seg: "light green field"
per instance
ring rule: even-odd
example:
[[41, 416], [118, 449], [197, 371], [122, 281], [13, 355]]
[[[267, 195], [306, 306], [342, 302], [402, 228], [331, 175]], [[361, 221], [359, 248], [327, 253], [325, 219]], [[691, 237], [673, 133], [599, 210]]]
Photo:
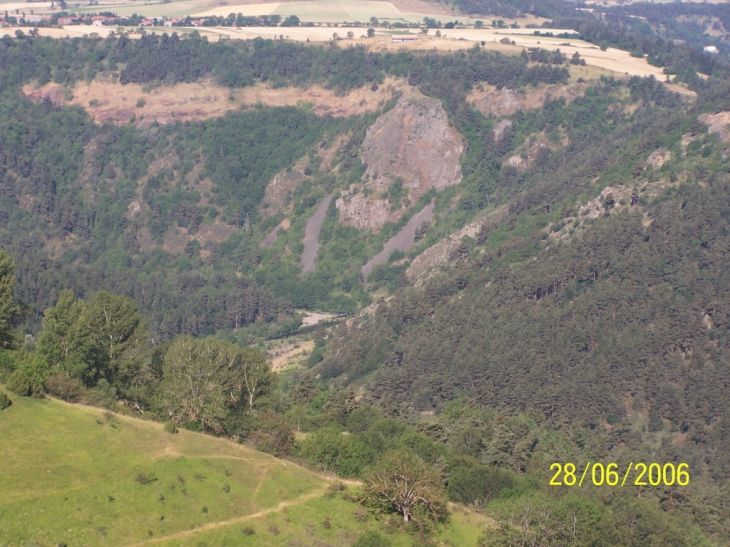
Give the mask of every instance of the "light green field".
[[393, 4], [387, 2], [348, 0], [313, 0], [315, 1], [282, 3], [274, 12], [284, 18], [290, 15], [297, 15], [302, 21], [325, 22], [341, 22], [346, 21], [353, 22], [357, 21], [366, 22], [373, 16], [385, 20], [407, 20], [422, 21], [423, 15], [401, 13]]
[[[425, 17], [433, 17], [446, 21], [451, 20], [449, 16], [420, 13], [403, 13], [390, 2], [366, 0], [320, 0], [280, 3], [266, 3], [237, 5], [234, 0], [224, 5], [214, 7], [208, 0], [181, 0], [166, 3], [162, 2], [106, 3], [96, 6], [89, 6], [84, 3], [68, 2], [69, 10], [75, 13], [96, 12], [109, 10], [121, 15], [129, 16], [135, 13], [149, 17], [166, 17], [203, 16], [215, 15], [226, 16], [231, 13], [241, 13], [245, 15], [263, 15], [278, 14], [284, 18], [290, 15], [296, 15], [304, 22], [329, 23], [356, 22], [366, 22], [373, 16], [381, 20], [415, 22], [420, 22]], [[467, 15], [453, 16], [464, 22], [472, 21]]]
[[121, 4], [106, 4], [102, 6], [88, 6], [81, 2], [78, 7], [73, 3], [68, 2], [69, 11], [76, 13], [107, 11], [111, 11], [121, 16], [129, 16], [133, 14], [143, 15], [147, 17], [184, 17], [188, 15], [193, 15], [210, 9], [209, 3], [205, 0], [184, 0], [166, 3], [160, 2], [141, 2]]
[[[0, 415], [0, 547], [43, 546], [127, 546], [136, 545], [195, 546], [267, 546], [309, 544], [315, 539], [331, 544], [348, 545], [367, 529], [383, 529], [385, 524], [354, 503], [345, 501], [339, 496], [325, 497], [329, 481], [303, 468], [222, 439], [186, 431], [174, 435], [164, 432], [161, 424], [107, 413], [102, 410], [50, 400], [34, 400], [9, 394], [14, 403]], [[443, 526], [437, 536], [447, 545], [474, 546], [480, 531], [490, 524], [488, 518], [457, 508], [449, 524]], [[395, 530], [388, 535], [394, 547], [413, 545], [414, 537]], [[256, 533], [246, 536], [241, 530], [249, 525]], [[329, 529], [322, 523], [329, 517]], [[138, 480], [143, 474], [150, 482]]]

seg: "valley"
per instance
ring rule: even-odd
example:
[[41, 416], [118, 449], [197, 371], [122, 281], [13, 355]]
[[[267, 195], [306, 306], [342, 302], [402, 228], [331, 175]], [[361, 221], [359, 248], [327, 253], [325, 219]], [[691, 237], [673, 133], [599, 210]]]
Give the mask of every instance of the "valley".
[[[684, 40], [705, 10], [722, 23], [723, 6], [673, 4], [665, 14], [643, 4], [579, 10], [561, 0], [467, 0], [455, 3], [328, 2], [220, 5], [195, 1], [120, 5], [118, 9], [220, 17], [198, 27], [63, 25], [0, 37], [0, 439], [0, 546], [262, 545], [298, 547], [532, 546], [718, 547], [728, 543], [730, 334], [729, 264], [730, 70], [718, 33], [718, 54], [703, 51], [704, 32]], [[612, 487], [612, 481], [553, 485], [554, 468], [641, 464], [688, 468], [691, 479]], [[368, 27], [343, 24], [349, 18], [368, 21], [374, 8], [382, 19]], [[70, 6], [86, 14], [112, 7]]]

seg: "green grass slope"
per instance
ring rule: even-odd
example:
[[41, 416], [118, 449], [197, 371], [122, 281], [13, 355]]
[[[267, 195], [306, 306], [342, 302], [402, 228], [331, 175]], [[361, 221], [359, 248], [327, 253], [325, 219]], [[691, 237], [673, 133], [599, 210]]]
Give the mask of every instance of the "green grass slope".
[[[185, 431], [172, 435], [161, 430], [163, 425], [110, 414], [98, 409], [66, 404], [55, 400], [34, 400], [11, 395], [14, 404], [0, 414], [0, 533], [0, 545], [24, 545], [33, 542], [43, 545], [126, 545], [256, 513], [321, 494], [327, 485], [325, 480], [295, 465], [221, 439]], [[151, 482], [136, 480], [145, 475]]]
[[[417, 545], [421, 539], [401, 532], [398, 517], [377, 517], [339, 496], [325, 496], [329, 481], [306, 469], [222, 439], [187, 431], [171, 434], [164, 431], [161, 424], [109, 413], [95, 408], [68, 404], [53, 399], [37, 400], [8, 394], [14, 403], [0, 414], [0, 547], [40, 546], [126, 546], [161, 545], [165, 546], [290, 545], [351, 545], [365, 530], [378, 530], [385, 534], [394, 547]], [[484, 517], [457, 507], [448, 523], [440, 527], [434, 539], [439, 545], [476, 545], [478, 535], [491, 522]]]

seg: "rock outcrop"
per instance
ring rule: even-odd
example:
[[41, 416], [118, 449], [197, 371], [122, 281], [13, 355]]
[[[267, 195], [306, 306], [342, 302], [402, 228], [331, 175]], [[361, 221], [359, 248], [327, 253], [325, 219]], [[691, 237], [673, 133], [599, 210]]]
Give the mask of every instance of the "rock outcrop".
[[730, 142], [730, 111], [723, 111], [713, 114], [701, 114], [698, 119], [709, 126], [709, 132], [713, 134], [717, 134], [721, 141], [726, 143]]
[[507, 116], [513, 114], [519, 110], [526, 110], [541, 107], [548, 101], [562, 97], [570, 102], [583, 94], [588, 84], [572, 84], [574, 85], [544, 86], [530, 89], [525, 92], [520, 92], [507, 88], [498, 89], [494, 86], [482, 85], [483, 91], [475, 90], [468, 97], [476, 108], [486, 115], [493, 115], [497, 117]]
[[670, 160], [672, 156], [671, 151], [664, 148], [660, 148], [655, 151], [646, 158], [645, 163], [646, 168], [650, 165], [655, 169], [662, 167], [663, 164]]
[[304, 173], [304, 171], [308, 164], [308, 158], [305, 156], [296, 163], [291, 169], [282, 171], [274, 176], [267, 186], [265, 190], [263, 202], [260, 209], [262, 216], [266, 217], [275, 215], [282, 212], [286, 214], [291, 210], [292, 197], [297, 188], [307, 177]]
[[[449, 124], [448, 117], [440, 101], [414, 91], [403, 96], [392, 110], [380, 116], [368, 130], [361, 148], [361, 158], [366, 167], [367, 182], [343, 194], [335, 203], [340, 212], [340, 220], [358, 227], [379, 230], [386, 221], [395, 221], [423, 195], [432, 189], [441, 190], [459, 183], [462, 177], [459, 159], [466, 146], [460, 134]], [[401, 182], [398, 197], [392, 196], [392, 184]]]
[[440, 270], [449, 263], [451, 255], [461, 244], [464, 237], [476, 238], [482, 230], [491, 230], [507, 216], [508, 208], [503, 206], [466, 225], [462, 229], [440, 241], [427, 249], [414, 259], [406, 271], [406, 275], [410, 281], [418, 285], [433, 273]]

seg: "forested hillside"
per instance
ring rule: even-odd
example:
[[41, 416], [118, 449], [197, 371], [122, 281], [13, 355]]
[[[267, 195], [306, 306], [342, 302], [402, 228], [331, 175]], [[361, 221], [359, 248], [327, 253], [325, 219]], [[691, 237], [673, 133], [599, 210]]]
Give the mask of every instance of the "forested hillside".
[[[3, 175], [3, 214], [9, 228], [0, 234], [2, 247], [12, 251], [20, 270], [20, 299], [31, 307], [26, 317], [28, 328], [37, 328], [41, 312], [56, 301], [61, 288], [73, 288], [80, 296], [106, 287], [135, 298], [148, 315], [157, 338], [165, 340], [178, 333], [211, 334], [223, 329], [236, 329], [255, 321], [290, 320], [291, 306], [353, 311], [370, 301], [358, 280], [358, 270], [399, 227], [392, 224], [378, 235], [359, 234], [345, 227], [325, 226], [325, 234], [335, 231], [321, 252], [335, 261], [324, 261], [305, 284], [300, 278], [298, 264], [304, 223], [325, 192], [347, 188], [363, 174], [357, 149], [375, 115], [340, 118], [319, 117], [304, 109], [256, 107], [212, 121], [178, 123], [139, 129], [129, 125], [94, 124], [82, 109], [56, 107], [49, 101], [34, 104], [18, 96], [16, 86], [32, 79], [40, 85], [50, 79], [65, 86], [84, 78], [117, 76], [120, 82], [184, 81], [214, 73], [226, 86], [244, 86], [263, 81], [278, 86], [319, 82], [340, 90], [381, 83], [386, 75], [408, 77], [411, 84], [444, 98], [458, 123], [470, 127], [474, 115], [463, 103], [467, 87], [478, 81], [514, 87], [566, 81], [567, 69], [549, 64], [529, 66], [526, 59], [475, 51], [447, 62], [441, 56], [372, 54], [359, 47], [345, 50], [268, 42], [213, 44], [204, 41], [150, 36], [134, 42], [125, 38], [59, 42], [44, 38], [2, 41], [1, 82], [4, 100], [0, 116]], [[284, 217], [261, 214], [265, 187], [278, 172], [287, 171], [302, 157], [309, 157], [305, 183], [294, 194], [294, 228], [270, 250], [257, 245]], [[343, 139], [333, 168], [319, 170], [317, 153], [340, 135]], [[330, 246], [342, 247], [336, 239], [359, 240], [345, 255], [328, 252]], [[481, 117], [482, 133], [474, 136], [476, 146], [482, 146], [490, 122]], [[178, 231], [184, 239], [169, 240]]]
[[[414, 544], [425, 545], [448, 527], [448, 501], [469, 505], [498, 521], [478, 539], [480, 547], [522, 545], [720, 546], [729, 542], [730, 446], [730, 296], [727, 275], [730, 244], [730, 70], [722, 59], [575, 11], [565, 2], [545, 2], [541, 9], [596, 44], [633, 49], [689, 87], [682, 96], [655, 79], [599, 75], [557, 51], [534, 50], [510, 57], [477, 45], [464, 52], [382, 51], [266, 41], [209, 43], [194, 36], [57, 40], [31, 37], [0, 40], [0, 380], [15, 396], [0, 398], [0, 409], [17, 396], [53, 397], [90, 404], [228, 438], [365, 484], [355, 499], [374, 515], [394, 514], [383, 534], [412, 533]], [[93, 120], [85, 108], [27, 94], [53, 81], [64, 96], [89, 80], [116, 86], [140, 85], [146, 90], [202, 81], [229, 90], [321, 87], [341, 95], [387, 89], [375, 108], [345, 115], [318, 111], [305, 101], [295, 106], [246, 105], [212, 119], [144, 123], [144, 98], [129, 106], [130, 120]], [[448, 185], [391, 175], [374, 133], [397, 126], [400, 151], [422, 138], [425, 125], [395, 119], [424, 114], [439, 120], [444, 146], [431, 154], [462, 151]], [[692, 476], [687, 486], [549, 487], [552, 463], [687, 463]], [[301, 365], [275, 373], [262, 351], [267, 340], [289, 336], [312, 345]], [[412, 248], [394, 251], [364, 279], [361, 268], [423, 210], [428, 220], [414, 229]], [[343, 213], [344, 196], [379, 203], [390, 217], [383, 223], [354, 222]], [[345, 321], [301, 334], [299, 308], [352, 313]], [[422, 494], [415, 503], [391, 493], [392, 479], [403, 475], [418, 481]], [[314, 233], [314, 249], [313, 270], [302, 266], [306, 235]], [[538, 9], [518, 2], [489, 2], [489, 11]], [[502, 110], [494, 106], [501, 96], [526, 106]]]

